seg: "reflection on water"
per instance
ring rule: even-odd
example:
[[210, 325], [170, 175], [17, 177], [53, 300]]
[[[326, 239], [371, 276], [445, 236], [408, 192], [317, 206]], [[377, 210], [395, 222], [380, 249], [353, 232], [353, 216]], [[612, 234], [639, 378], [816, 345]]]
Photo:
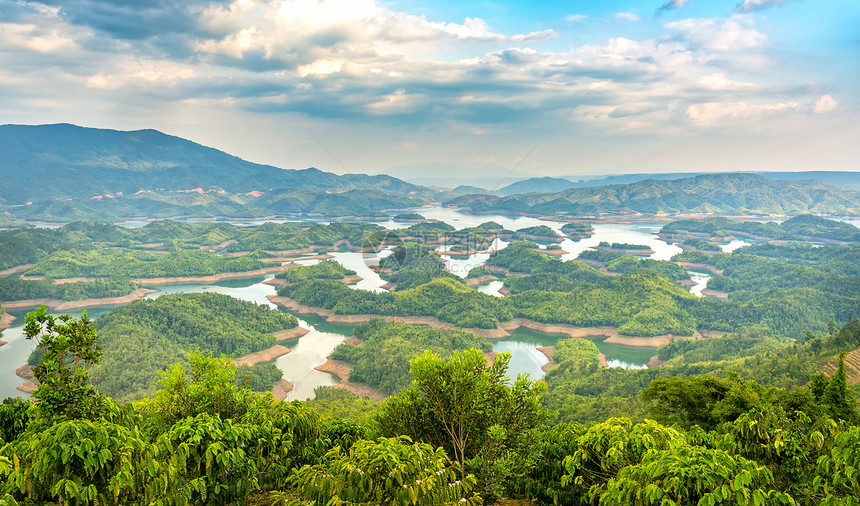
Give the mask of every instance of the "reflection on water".
[[569, 260], [574, 259], [583, 251], [596, 247], [600, 242], [638, 244], [646, 245], [655, 252], [649, 257], [656, 260], [668, 260], [683, 249], [674, 244], [668, 244], [656, 235], [662, 227], [663, 223], [632, 223], [630, 224], [597, 224], [593, 225], [595, 233], [590, 237], [578, 241], [566, 240], [561, 243], [562, 250], [570, 252], [563, 256], [561, 260]]
[[311, 331], [299, 339], [291, 348], [291, 352], [278, 358], [275, 363], [284, 374], [283, 378], [293, 383], [295, 388], [287, 395], [287, 400], [306, 400], [314, 398], [314, 389], [320, 386], [329, 386], [337, 384], [338, 380], [330, 374], [318, 371], [313, 368], [324, 363], [327, 357], [345, 338], [353, 333], [353, 327], [342, 327], [335, 331], [326, 331], [300, 318], [298, 325]]
[[475, 288], [479, 291], [493, 296], [499, 297], [503, 297], [504, 295], [498, 291], [504, 286], [503, 281], [492, 281], [488, 283], [480, 285]]
[[[35, 348], [35, 343], [26, 339], [23, 330], [26, 314], [33, 309], [7, 311], [16, 318], [11, 327], [3, 331], [0, 337], [9, 343], [0, 347], [0, 400], [10, 397], [28, 397], [30, 395], [17, 390], [17, 386], [26, 381], [15, 374], [17, 368], [26, 363], [30, 354]], [[110, 311], [114, 307], [91, 307], [86, 309], [89, 317], [94, 319]], [[52, 311], [55, 315], [68, 314], [78, 318], [82, 314], [80, 310], [61, 312]]]
[[726, 244], [720, 245], [722, 252], [726, 253], [730, 253], [739, 248], [752, 244], [743, 240], [734, 239]]
[[690, 274], [691, 280], [695, 282], [696, 284], [690, 287], [690, 292], [698, 297], [702, 297], [702, 292], [706, 287], [711, 275], [709, 274], [690, 270], [692, 271], [688, 271]]
[[[550, 334], [524, 328], [519, 328], [511, 333], [510, 337], [493, 341], [493, 350], [497, 352], [508, 351], [512, 354], [509, 370], [510, 377], [514, 378], [519, 374], [528, 373], [532, 379], [542, 378], [545, 374], [541, 367], [548, 363], [544, 354], [536, 349], [540, 347], [554, 346], [560, 339], [569, 339], [567, 335]], [[656, 347], [636, 347], [607, 343], [603, 342], [607, 336], [590, 336], [586, 338], [593, 341], [600, 352], [606, 356], [609, 367], [621, 367], [627, 369], [643, 369], [647, 367], [647, 363], [656, 353]]]
[[[285, 377], [296, 385], [290, 399], [313, 398], [313, 389], [318, 386], [335, 384], [334, 376], [314, 370], [337, 345], [353, 333], [355, 327], [329, 324], [323, 318], [302, 314], [299, 324], [311, 332], [290, 344], [292, 352], [275, 360]], [[565, 240], [560, 244], [567, 253], [561, 260], [573, 259], [583, 250], [596, 246], [601, 241], [647, 245], [656, 252], [650, 258], [665, 260], [682, 250], [676, 246], [667, 244], [656, 236], [662, 223], [636, 223], [632, 224], [596, 224], [594, 236], [578, 241]], [[520, 328], [510, 338], [493, 341], [494, 350], [512, 352], [510, 374], [529, 373], [532, 378], [543, 377], [542, 367], [548, 360], [535, 348], [552, 345], [561, 337]], [[276, 288], [262, 283], [265, 277], [225, 279], [213, 284], [174, 284], [149, 287], [159, 290], [146, 298], [154, 298], [165, 294], [185, 292], [215, 292], [273, 307], [265, 296], [275, 294]], [[0, 348], [0, 397], [24, 395], [14, 388], [23, 381], [15, 375], [15, 369], [25, 362], [34, 345], [22, 337], [22, 320], [27, 311], [20, 311], [14, 327], [3, 332], [1, 337], [10, 343]], [[476, 226], [493, 220], [509, 230], [545, 224], [558, 232], [564, 223], [529, 217], [494, 215], [474, 215], [442, 207], [430, 207], [415, 211], [430, 219], [444, 221], [459, 229]], [[367, 254], [343, 251], [331, 253], [334, 259], [364, 278], [352, 288], [381, 291], [385, 281], [368, 266], [391, 252], [386, 250], [370, 259]], [[655, 349], [604, 344], [601, 336], [594, 341], [611, 366], [630, 368], [643, 368]], [[472, 268], [485, 263], [491, 252], [507, 247], [508, 243], [497, 239], [488, 250], [465, 257], [443, 257], [448, 270], [464, 278]], [[494, 281], [477, 287], [481, 291], [497, 297], [502, 281]], [[282, 222], [290, 220], [236, 220], [229, 223], [253, 225], [268, 221]], [[91, 318], [108, 312], [113, 307], [89, 308]], [[403, 228], [412, 224], [389, 221], [380, 224], [388, 228]], [[299, 260], [298, 264], [311, 265], [319, 260]], [[128, 226], [143, 226], [146, 222], [128, 222]], [[80, 312], [70, 312], [77, 317]]]

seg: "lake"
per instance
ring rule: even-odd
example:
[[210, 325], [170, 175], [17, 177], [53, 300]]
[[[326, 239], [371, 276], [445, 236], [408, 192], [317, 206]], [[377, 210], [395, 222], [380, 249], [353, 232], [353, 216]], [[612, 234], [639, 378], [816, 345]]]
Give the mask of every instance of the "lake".
[[[317, 316], [297, 315], [300, 325], [311, 332], [286, 344], [293, 350], [275, 361], [284, 374], [284, 378], [294, 383], [295, 387], [288, 398], [301, 400], [312, 398], [314, 387], [336, 384], [336, 379], [327, 373], [318, 372], [313, 368], [322, 364], [334, 348], [353, 333], [354, 327], [329, 324]], [[601, 241], [647, 245], [655, 251], [650, 257], [659, 260], [667, 260], [682, 249], [660, 239], [656, 234], [664, 224], [657, 222], [623, 224], [594, 224], [595, 235], [579, 241], [565, 240], [559, 244], [566, 253], [562, 260], [574, 259], [582, 251], [597, 246]], [[536, 348], [554, 345], [562, 336], [548, 334], [521, 328], [507, 338], [493, 341], [494, 350], [511, 352], [510, 372], [512, 377], [526, 372], [533, 378], [541, 378], [544, 374], [540, 367], [547, 363], [546, 357]], [[10, 312], [17, 317], [12, 327], [0, 334], [9, 344], [0, 347], [0, 398], [22, 395], [16, 388], [23, 380], [15, 375], [15, 369], [25, 363], [34, 346], [23, 337], [22, 328], [25, 311]], [[235, 280], [226, 280], [211, 284], [174, 284], [147, 287], [159, 290], [146, 296], [152, 298], [171, 293], [211, 291], [274, 307], [265, 296], [275, 294], [275, 288], [263, 283], [264, 277]], [[458, 229], [476, 226], [493, 220], [509, 230], [545, 224], [558, 232], [564, 222], [528, 217], [496, 215], [475, 215], [443, 207], [431, 207], [417, 210], [424, 217], [445, 222]], [[364, 278], [352, 288], [384, 292], [385, 281], [368, 266], [391, 252], [384, 251], [377, 255], [342, 251], [331, 253], [335, 260]], [[601, 335], [593, 339], [611, 367], [643, 368], [657, 349], [649, 347], [634, 347], [602, 343]], [[486, 262], [492, 252], [506, 247], [508, 243], [497, 239], [489, 249], [464, 257], [443, 257], [449, 270], [464, 278], [471, 269]], [[709, 275], [696, 272], [692, 275], [697, 284], [690, 290], [700, 296]], [[501, 281], [493, 281], [477, 288], [485, 293], [500, 297]], [[109, 311], [110, 307], [88, 308], [90, 317], [96, 317]], [[402, 228], [412, 224], [388, 221], [379, 223], [389, 228]], [[248, 220], [236, 223], [251, 225], [263, 222]], [[311, 264], [317, 260], [301, 260], [301, 264]], [[80, 311], [68, 313], [78, 317]], [[137, 227], [143, 223], [128, 223]]]

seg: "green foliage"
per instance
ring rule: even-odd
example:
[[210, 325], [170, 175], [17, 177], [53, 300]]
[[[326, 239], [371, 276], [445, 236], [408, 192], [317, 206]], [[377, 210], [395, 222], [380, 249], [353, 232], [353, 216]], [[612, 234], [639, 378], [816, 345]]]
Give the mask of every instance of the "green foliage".
[[720, 252], [721, 248], [715, 243], [711, 241], [705, 239], [699, 238], [684, 238], [684, 244], [702, 251], [709, 251]]
[[286, 452], [291, 441], [282, 439], [279, 432], [271, 433], [270, 428], [232, 422], [206, 413], [202, 413], [192, 417], [181, 419], [159, 438], [157, 443], [165, 453], [163, 458], [174, 475], [175, 484], [169, 491], [168, 501], [180, 504], [205, 504], [244, 505], [250, 493], [259, 487], [257, 474], [264, 469], [258, 466], [265, 461], [263, 447], [278, 445], [277, 452]]
[[27, 315], [23, 330], [26, 338], [34, 342], [41, 353], [39, 362], [31, 368], [38, 386], [33, 395], [38, 401], [35, 415], [43, 422], [82, 418], [93, 418], [99, 416], [104, 408], [103, 398], [95, 390], [92, 373], [102, 357], [102, 348], [97, 342], [98, 336], [92, 322], [84, 310], [79, 320], [69, 315], [56, 316], [48, 314], [44, 305]]
[[361, 423], [371, 422], [376, 410], [379, 406], [379, 402], [355, 394], [346, 389], [323, 386], [314, 389], [314, 399], [303, 402], [305, 406], [325, 417], [335, 419], [351, 420]]
[[814, 490], [822, 497], [820, 504], [829, 506], [842, 505], [855, 505], [860, 503], [860, 481], [857, 477], [857, 471], [860, 467], [860, 427], [850, 427], [836, 435], [835, 443], [829, 453], [821, 456], [817, 462], [817, 474], [813, 480]]
[[392, 220], [397, 221], [422, 220], [425, 219], [421, 214], [415, 213], [401, 213], [392, 217]]
[[33, 412], [34, 404], [26, 400], [19, 397], [11, 397], [3, 400], [2, 404], [0, 404], [0, 445], [7, 442], [13, 442], [18, 436], [24, 432], [32, 416]]
[[409, 374], [409, 362], [427, 351], [446, 357], [454, 351], [476, 348], [484, 352], [492, 351], [492, 346], [484, 339], [469, 332], [444, 330], [393, 322], [376, 319], [358, 326], [355, 331], [356, 336], [364, 341], [359, 347], [341, 343], [331, 354], [331, 358], [348, 362], [355, 365], [350, 374], [350, 381], [366, 384], [387, 394], [397, 393], [408, 387], [411, 382]]
[[104, 505], [145, 504], [163, 497], [167, 490], [167, 483], [161, 474], [163, 470], [153, 448], [136, 429], [131, 429], [105, 421], [66, 420], [38, 433], [32, 433], [18, 441], [13, 449], [16, 465], [9, 478], [9, 482], [17, 492], [34, 501], [59, 500], [66, 504], [79, 505]]
[[765, 505], [794, 504], [792, 497], [772, 488], [772, 475], [767, 468], [738, 456], [733, 456], [721, 450], [692, 446], [688, 447], [674, 447], [666, 451], [648, 451], [643, 455], [641, 463], [624, 468], [601, 489], [596, 488], [591, 491], [592, 496], [599, 496], [598, 504], [606, 505], [622, 504], [637, 505], [688, 504], [742, 505]]
[[574, 240], [578, 240], [593, 234], [594, 230], [592, 225], [588, 223], [582, 223], [572, 222], [564, 224], [561, 228], [561, 232], [569, 236]]
[[718, 337], [699, 339], [688, 339], [676, 340], [660, 347], [657, 351], [658, 358], [673, 363], [689, 363], [726, 360], [751, 356], [787, 346], [792, 342], [786, 339], [777, 337], [770, 329], [763, 327], [743, 328], [735, 332]]
[[772, 394], [754, 381], [745, 381], [733, 375], [726, 378], [719, 378], [711, 376], [691, 376], [682, 379], [678, 377], [654, 379], [642, 393], [642, 399], [648, 405], [649, 415], [659, 422], [666, 424], [674, 424], [687, 429], [697, 425], [706, 430], [714, 430], [721, 424], [735, 420], [739, 416], [768, 402]]
[[122, 248], [109, 247], [91, 250], [63, 250], [57, 251], [40, 260], [31, 268], [25, 272], [30, 275], [40, 275], [52, 278], [91, 277], [117, 277], [137, 279], [171, 277], [205, 276], [226, 273], [251, 271], [267, 267], [265, 263], [246, 255], [226, 257], [205, 251], [183, 249], [161, 255]]
[[10, 301], [48, 298], [68, 301], [95, 298], [121, 297], [129, 294], [138, 288], [138, 284], [122, 279], [101, 279], [90, 282], [79, 282], [56, 284], [50, 280], [24, 280], [16, 279], [0, 279], [0, 301]]
[[475, 484], [475, 478], [470, 475], [458, 479], [461, 469], [457, 462], [452, 463], [443, 451], [422, 443], [412, 443], [409, 438], [401, 436], [393, 438], [380, 438], [377, 442], [362, 440], [353, 445], [347, 453], [338, 446], [326, 453], [323, 464], [304, 467], [295, 473], [291, 481], [302, 497], [317, 504], [331, 504], [354, 505], [364, 504], [431, 505], [464, 504], [471, 505], [482, 504], [481, 497], [470, 493]]
[[247, 412], [253, 395], [252, 391], [236, 386], [236, 367], [231, 360], [223, 356], [218, 358], [196, 352], [187, 356], [190, 367], [190, 378], [181, 364], [174, 364], [167, 372], [163, 373], [160, 383], [161, 387], [156, 393], [155, 397], [142, 403], [141, 409], [150, 416], [156, 427], [167, 427], [183, 419], [203, 414], [217, 416], [223, 419], [238, 419]]
[[292, 267], [275, 275], [276, 278], [284, 279], [287, 283], [297, 283], [309, 279], [330, 279], [339, 280], [351, 275], [355, 275], [356, 272], [345, 268], [339, 263], [333, 260], [326, 260], [313, 265], [308, 266], [300, 265]]
[[522, 474], [532, 440], [532, 430], [553, 416], [540, 406], [540, 396], [544, 390], [543, 383], [530, 381], [527, 376], [522, 375], [509, 385], [506, 372], [511, 355], [502, 352], [490, 366], [479, 350], [462, 351], [455, 351], [447, 361], [429, 351], [411, 362], [410, 374], [415, 378], [410, 388], [396, 397], [390, 397], [382, 407], [378, 420], [383, 433], [391, 435], [404, 434], [437, 447], [441, 446], [459, 463], [464, 477], [467, 469], [477, 474], [479, 490], [499, 496], [510, 483], [512, 477]]
[[517, 234], [523, 236], [536, 237], [542, 240], [556, 241], [560, 241], [563, 239], [552, 229], [545, 225], [540, 225], [536, 226], [528, 227], [516, 230]]
[[273, 332], [298, 326], [296, 318], [269, 307], [214, 293], [188, 293], [162, 296], [156, 299], [139, 300], [115, 309], [110, 313], [99, 318], [96, 322], [104, 352], [100, 390], [119, 399], [138, 399], [154, 391], [159, 373], [195, 350], [216, 355], [243, 355], [268, 348], [276, 344]]
[[791, 233], [804, 237], [808, 236], [848, 242], [860, 242], [860, 229], [851, 224], [833, 220], [830, 220], [809, 214], [798, 215], [782, 223], [781, 228], [787, 232]]
[[243, 364], [238, 367], [235, 380], [237, 385], [250, 390], [258, 392], [264, 392], [270, 390], [274, 384], [282, 379], [284, 373], [273, 363], [251, 365]]
[[376, 314], [402, 316], [434, 316], [463, 328], [496, 328], [499, 320], [507, 320], [513, 317], [504, 305], [500, 305], [496, 298], [469, 288], [458, 279], [451, 277], [441, 277], [416, 287], [391, 293], [377, 293], [361, 290], [354, 290], [337, 281], [329, 280], [312, 280], [280, 288], [277, 294], [288, 296], [306, 305], [327, 308], [338, 314]]

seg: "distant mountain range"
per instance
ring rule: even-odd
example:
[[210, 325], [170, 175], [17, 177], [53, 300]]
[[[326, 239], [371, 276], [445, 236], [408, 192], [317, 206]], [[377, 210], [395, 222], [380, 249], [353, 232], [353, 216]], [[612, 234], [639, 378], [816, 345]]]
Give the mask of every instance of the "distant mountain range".
[[[567, 189], [548, 193], [529, 193], [498, 197], [486, 195], [466, 195], [452, 199], [448, 204], [467, 207], [480, 212], [507, 212], [548, 215], [569, 215], [574, 216], [625, 213], [669, 214], [682, 213], [709, 213], [729, 215], [758, 214], [787, 214], [810, 213], [858, 216], [860, 212], [860, 197], [858, 193], [815, 180], [783, 181], [774, 180], [758, 174], [734, 173], [719, 173], [664, 180], [648, 179], [632, 183]], [[545, 180], [536, 181], [536, 188]]]
[[282, 213], [319, 213], [334, 216], [345, 216], [377, 212], [381, 209], [417, 206], [444, 198], [446, 194], [385, 175], [346, 174], [338, 175], [316, 169], [290, 170], [253, 163], [212, 148], [153, 130], [123, 131], [86, 128], [68, 124], [34, 126], [0, 125], [0, 200], [15, 217], [32, 220], [117, 219], [125, 217], [210, 216], [256, 217]]
[[[532, 192], [549, 193], [561, 191], [572, 188], [583, 188], [616, 184], [629, 184], [649, 179], [660, 180], [673, 180], [693, 177], [704, 173], [662, 173], [656, 174], [639, 173], [635, 174], [626, 174], [584, 179], [580, 176], [544, 177], [534, 177], [520, 180], [499, 189], [496, 193], [506, 196]], [[860, 172], [836, 171], [803, 171], [799, 172], [749, 172], [775, 180], [816, 180], [851, 190], [860, 191]]]
[[60, 197], [85, 198], [121, 193], [127, 195], [142, 191], [222, 190], [231, 193], [307, 190], [318, 192], [338, 192], [367, 189], [399, 194], [435, 194], [422, 187], [385, 175], [338, 175], [315, 169], [291, 170], [253, 163], [212, 148], [154, 130], [122, 131], [87, 128], [66, 124], [36, 126], [0, 125], [0, 196], [7, 204], [16, 205], [35, 199]]
[[[799, 173], [737, 174], [633, 174], [578, 181], [549, 177], [524, 179], [497, 190], [459, 184], [452, 190], [426, 187], [387, 175], [335, 174], [316, 169], [290, 170], [250, 162], [217, 150], [153, 130], [125, 131], [94, 129], [65, 124], [34, 126], [0, 125], [0, 227], [22, 220], [67, 222], [72, 220], [119, 221], [130, 218], [213, 217], [253, 218], [278, 215], [342, 217], [384, 216], [383, 211], [440, 203], [484, 211], [573, 216], [613, 213], [820, 214], [859, 215], [858, 193], [818, 181], [774, 181], [773, 176], [798, 179]], [[400, 172], [414, 177], [425, 173], [446, 182], [448, 174], [471, 175], [463, 169], [441, 166], [401, 168]], [[802, 173], [847, 186], [860, 182], [856, 173]], [[495, 175], [495, 187], [504, 180], [506, 169], [487, 165], [474, 174], [480, 179]]]

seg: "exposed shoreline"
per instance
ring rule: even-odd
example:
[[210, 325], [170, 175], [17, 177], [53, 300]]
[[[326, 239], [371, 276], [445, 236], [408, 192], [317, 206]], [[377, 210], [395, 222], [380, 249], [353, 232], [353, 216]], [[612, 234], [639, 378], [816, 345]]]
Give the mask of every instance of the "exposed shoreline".
[[482, 275], [482, 276], [470, 278], [465, 278], [465, 282], [467, 286], [474, 288], [480, 285], [485, 283], [499, 280], [499, 278], [495, 276], [491, 275]]
[[[7, 312], [5, 312], [0, 315], [0, 331], [4, 330], [10, 327], [12, 323], [16, 318], [16, 317]], [[4, 303], [3, 306], [8, 307], [6, 303]]]
[[587, 327], [576, 327], [565, 324], [546, 324], [523, 318], [517, 318], [504, 322], [500, 322], [499, 327], [495, 329], [462, 328], [429, 316], [397, 316], [370, 314], [366, 315], [338, 315], [327, 309], [302, 305], [293, 299], [284, 296], [270, 295], [266, 297], [273, 303], [300, 314], [312, 314], [325, 318], [329, 323], [358, 324], [375, 318], [429, 326], [433, 328], [451, 330], [462, 330], [472, 332], [482, 337], [493, 339], [509, 337], [511, 332], [521, 328], [525, 328], [551, 334], [560, 334], [578, 338], [600, 335], [607, 336], [606, 343], [640, 347], [658, 347], [678, 339], [696, 339], [704, 337], [698, 330], [691, 336], [678, 336], [671, 334], [655, 336], [623, 336], [618, 333], [617, 328], [609, 326]]
[[282, 341], [298, 338], [302, 337], [310, 332], [309, 330], [302, 327], [296, 327], [284, 330], [276, 332], [273, 334], [277, 341], [281, 342]]
[[352, 382], [349, 381], [349, 375], [353, 367], [352, 365], [344, 361], [327, 358], [326, 362], [314, 368], [315, 370], [333, 375], [339, 379], [339, 383], [333, 386], [337, 388], [345, 389], [359, 396], [367, 397], [378, 402], [384, 400], [387, 396], [377, 390], [366, 385]]
[[36, 307], [43, 305], [54, 310], [61, 311], [84, 308], [94, 306], [105, 306], [126, 304], [142, 298], [146, 295], [158, 291], [146, 288], [139, 288], [130, 294], [118, 297], [100, 298], [95, 298], [72, 301], [66, 301], [54, 299], [31, 299], [25, 300], [4, 302], [3, 305], [8, 309], [18, 309]]
[[257, 364], [271, 361], [292, 351], [289, 347], [277, 344], [266, 349], [248, 354], [234, 359], [233, 361], [237, 366], [246, 365], [252, 366]]
[[253, 277], [275, 273], [285, 270], [283, 266], [273, 266], [252, 271], [248, 271], [229, 273], [222, 273], [214, 275], [206, 276], [178, 277], [154, 278], [148, 278], [136, 279], [135, 281], [144, 286], [171, 284], [194, 283], [212, 283], [226, 279]]

